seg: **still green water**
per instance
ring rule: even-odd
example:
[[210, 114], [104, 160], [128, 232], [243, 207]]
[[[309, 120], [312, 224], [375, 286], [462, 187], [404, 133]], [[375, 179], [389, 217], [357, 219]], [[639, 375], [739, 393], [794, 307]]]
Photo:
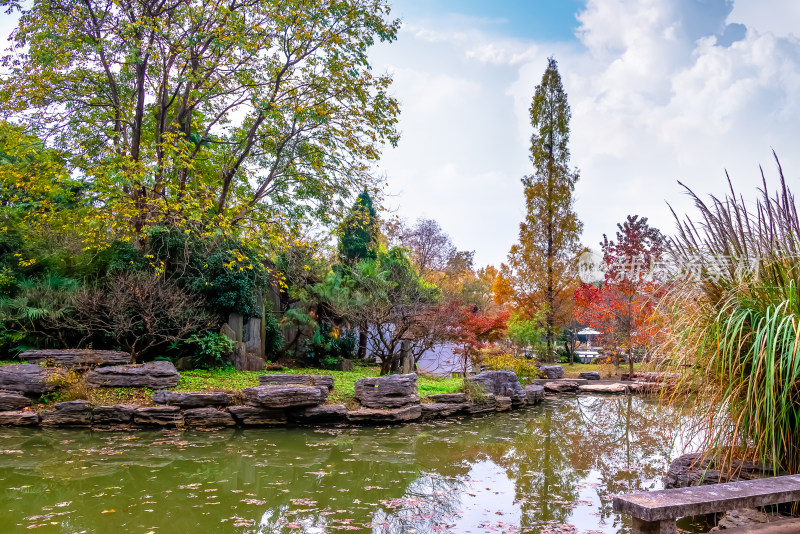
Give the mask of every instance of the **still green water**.
[[658, 489], [670, 459], [681, 452], [672, 446], [681, 416], [653, 401], [630, 397], [566, 397], [549, 399], [540, 405], [514, 412], [483, 417], [383, 428], [256, 429], [213, 431], [125, 431], [0, 429], [0, 532], [85, 533], [327, 533], [350, 531], [385, 533], [520, 533], [628, 533], [628, 520], [611, 512], [611, 497], [617, 493]]

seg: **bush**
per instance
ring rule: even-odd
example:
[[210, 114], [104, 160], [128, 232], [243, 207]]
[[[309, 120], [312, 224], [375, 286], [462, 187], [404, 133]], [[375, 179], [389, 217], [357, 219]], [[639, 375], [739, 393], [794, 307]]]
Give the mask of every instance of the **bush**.
[[324, 321], [319, 323], [309, 343], [307, 357], [314, 362], [320, 367], [326, 369], [334, 369], [343, 358], [354, 358], [357, 341], [353, 332], [343, 330], [337, 327], [333, 327], [330, 323]]
[[506, 370], [515, 372], [519, 379], [525, 379], [538, 378], [542, 376], [535, 364], [535, 360], [533, 360], [521, 355], [516, 355], [496, 349], [485, 349], [489, 351], [483, 358], [484, 363], [489, 366], [494, 370]]
[[215, 332], [206, 332], [202, 334], [196, 334], [189, 337], [186, 343], [194, 348], [192, 356], [192, 361], [195, 368], [202, 369], [211, 369], [225, 367], [230, 365], [229, 359], [234, 347], [234, 341], [227, 337]]

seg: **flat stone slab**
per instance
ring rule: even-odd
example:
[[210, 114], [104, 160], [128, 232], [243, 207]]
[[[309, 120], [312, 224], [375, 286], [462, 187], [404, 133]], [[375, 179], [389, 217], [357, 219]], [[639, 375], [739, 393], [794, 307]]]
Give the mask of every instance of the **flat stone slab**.
[[133, 420], [135, 424], [147, 426], [182, 426], [184, 422], [183, 414], [178, 406], [154, 406], [152, 407], [144, 407], [136, 409], [133, 415]]
[[396, 408], [419, 403], [419, 396], [417, 386], [417, 375], [413, 373], [374, 377], [368, 377], [356, 381], [354, 386], [355, 396], [365, 408]]
[[343, 422], [347, 419], [348, 410], [345, 405], [338, 404], [336, 405], [324, 405], [316, 406], [299, 410], [294, 410], [289, 413], [289, 417], [293, 421], [314, 424], [331, 424]]
[[186, 426], [195, 427], [226, 427], [235, 426], [236, 422], [230, 413], [213, 407], [204, 407], [200, 408], [195, 408], [187, 409], [183, 412], [184, 422]]
[[653, 382], [629, 382], [628, 385], [629, 391], [634, 393], [651, 394], [656, 394], [660, 392], [663, 386], [661, 383]]
[[223, 407], [229, 405], [232, 399], [231, 395], [223, 392], [177, 392], [165, 390], [161, 390], [152, 394], [151, 398], [156, 404], [175, 405], [184, 408]]
[[466, 403], [439, 402], [437, 403], [422, 404], [421, 407], [422, 411], [421, 416], [424, 419], [431, 419], [449, 417], [466, 412], [470, 405]]
[[549, 383], [563, 383], [567, 382], [574, 383], [578, 385], [586, 385], [590, 382], [586, 379], [574, 378], [563, 378], [561, 379], [536, 379], [532, 380], [533, 384], [543, 385], [543, 386]]
[[626, 394], [628, 391], [628, 387], [623, 384], [590, 384], [588, 385], [583, 385], [578, 387], [579, 393], [602, 394]]
[[19, 355], [21, 359], [33, 364], [52, 363], [59, 366], [70, 368], [85, 368], [90, 366], [117, 365], [132, 364], [132, 357], [130, 353], [119, 351], [84, 349], [74, 349], [56, 350], [52, 350], [29, 350]]
[[334, 388], [334, 381], [332, 376], [328, 375], [311, 375], [283, 373], [276, 373], [272, 374], [259, 375], [259, 385], [293, 385], [316, 386], [323, 386], [327, 388], [330, 393]]
[[630, 515], [643, 521], [652, 522], [670, 520], [681, 517], [715, 513], [744, 508], [752, 508], [800, 500], [800, 475], [783, 476], [719, 484], [645, 492], [613, 497], [613, 508], [616, 512]]
[[20, 393], [8, 391], [0, 391], [0, 411], [18, 411], [30, 404], [30, 400]]
[[39, 424], [40, 417], [38, 413], [33, 411], [7, 411], [3, 412], [0, 412], [0, 426], [35, 426]]
[[242, 388], [242, 394], [246, 405], [264, 408], [284, 408], [314, 406], [324, 403], [327, 398], [327, 388], [315, 386], [277, 386], [264, 385], [256, 387]]
[[39, 396], [49, 392], [54, 391], [57, 387], [57, 378], [62, 372], [55, 368], [49, 367], [45, 367], [33, 364], [12, 364], [8, 365], [0, 365], [0, 389], [19, 392], [25, 395], [32, 396]]
[[411, 421], [421, 418], [422, 410], [420, 404], [392, 409], [378, 409], [364, 408], [354, 411], [347, 412], [347, 418], [349, 422], [356, 423], [378, 424], [385, 423], [395, 423]]
[[427, 398], [431, 403], [457, 403], [459, 404], [467, 402], [465, 393], [448, 393], [446, 394], [438, 394], [428, 395]]
[[147, 387], [153, 389], [162, 389], [174, 387], [178, 384], [180, 376], [172, 363], [164, 361], [158, 361], [142, 364], [137, 364], [114, 366], [100, 367], [89, 372], [86, 379], [88, 385], [92, 387]]
[[559, 380], [555, 381], [550, 381], [544, 384], [544, 388], [546, 392], [555, 393], [561, 393], [576, 392], [578, 391], [579, 383], [575, 381], [565, 380]]
[[137, 405], [127, 404], [118, 404], [111, 406], [97, 406], [93, 408], [93, 424], [98, 425], [126, 425], [132, 423], [134, 411], [139, 407]]
[[579, 373], [579, 378], [588, 380], [593, 381], [600, 380], [601, 378], [599, 372], [595, 371], [586, 371], [588, 372], [583, 372]]
[[486, 392], [498, 396], [507, 397], [511, 399], [513, 404], [525, 404], [526, 394], [519, 382], [516, 374], [511, 371], [485, 371], [471, 377], [465, 378], [465, 382], [472, 382], [481, 385]]
[[285, 410], [275, 408], [271, 409], [267, 409], [250, 406], [230, 406], [226, 409], [234, 418], [238, 424], [246, 426], [259, 426], [282, 425], [286, 424], [287, 420], [287, 415]]
[[52, 410], [44, 411], [40, 414], [42, 426], [90, 426], [92, 422], [92, 410], [88, 401], [84, 400], [74, 400], [65, 402], [57, 403]]

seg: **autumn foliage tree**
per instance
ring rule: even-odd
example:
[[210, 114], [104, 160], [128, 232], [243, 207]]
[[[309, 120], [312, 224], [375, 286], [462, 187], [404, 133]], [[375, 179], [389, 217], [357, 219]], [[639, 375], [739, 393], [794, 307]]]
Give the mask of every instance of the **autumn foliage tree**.
[[452, 340], [456, 347], [453, 352], [461, 357], [463, 372], [467, 372], [467, 364], [472, 356], [482, 349], [505, 339], [508, 328], [507, 323], [510, 314], [504, 310], [499, 310], [492, 312], [484, 312], [476, 306], [459, 307], [458, 316], [452, 330]]
[[659, 230], [650, 226], [647, 217], [629, 216], [623, 224], [617, 224], [616, 241], [608, 239], [605, 234], [601, 244], [606, 269], [604, 279], [600, 286], [584, 284], [574, 292], [576, 319], [603, 333], [602, 340], [627, 353], [630, 372], [633, 373], [633, 358], [634, 348], [652, 346], [660, 325], [656, 304], [665, 291], [664, 281], [660, 279], [657, 272], [665, 247], [665, 239]]
[[523, 178], [527, 215], [520, 225], [519, 242], [512, 247], [508, 257], [508, 265], [503, 265], [495, 287], [499, 300], [509, 302], [532, 319], [539, 310], [545, 310], [545, 333], [547, 355], [551, 354], [557, 329], [571, 318], [574, 288], [577, 277], [577, 258], [581, 248], [579, 240], [582, 226], [573, 208], [573, 191], [579, 176], [577, 170], [569, 166], [569, 124], [571, 113], [555, 60], [551, 57], [541, 82], [536, 88], [530, 111], [531, 123], [534, 129], [531, 139], [531, 158], [535, 173]]

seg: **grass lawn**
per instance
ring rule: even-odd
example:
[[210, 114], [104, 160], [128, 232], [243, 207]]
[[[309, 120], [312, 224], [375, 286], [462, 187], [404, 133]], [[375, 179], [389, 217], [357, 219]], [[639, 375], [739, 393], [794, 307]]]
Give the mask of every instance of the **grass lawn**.
[[[561, 365], [564, 369], [565, 377], [573, 378], [577, 378], [581, 372], [597, 371], [600, 375], [602, 379], [620, 379], [621, 374], [629, 372], [629, 365], [626, 363], [621, 364], [618, 368], [611, 364], [588, 364], [576, 363], [572, 365], [562, 363]], [[634, 362], [634, 372], [647, 371], [652, 370], [652, 364], [640, 363]]]
[[[245, 387], [258, 386], [258, 375], [272, 373], [265, 371], [237, 371], [233, 369], [218, 369], [214, 370], [198, 370], [181, 372], [181, 379], [175, 391], [207, 391], [216, 390], [235, 391]], [[352, 371], [332, 371], [308, 368], [300, 369], [285, 369], [279, 372], [295, 374], [330, 375], [334, 377], [334, 389], [328, 399], [328, 404], [352, 404], [354, 397], [354, 383], [362, 378], [380, 375], [377, 367], [358, 366]], [[417, 381], [420, 398], [432, 394], [457, 392], [462, 390], [463, 382], [462, 378], [451, 378], [419, 376]]]

